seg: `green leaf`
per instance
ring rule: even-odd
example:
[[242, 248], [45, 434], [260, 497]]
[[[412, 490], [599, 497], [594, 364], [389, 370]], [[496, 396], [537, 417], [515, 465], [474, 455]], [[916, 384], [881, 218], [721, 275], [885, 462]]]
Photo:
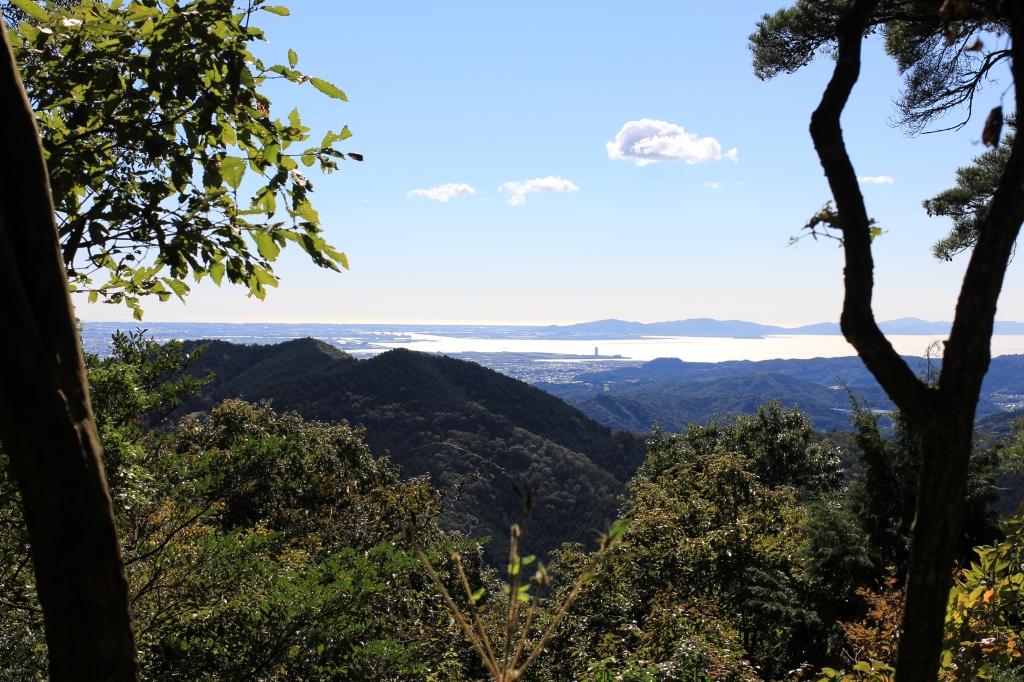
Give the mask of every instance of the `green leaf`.
[[234, 129], [229, 125], [222, 123], [220, 128], [221, 132], [221, 141], [226, 145], [233, 145], [237, 143], [237, 137]]
[[350, 138], [352, 134], [348, 126], [346, 124], [338, 135], [338, 139], [343, 140]]
[[348, 101], [347, 95], [338, 87], [325, 80], [315, 77], [314, 77], [309, 80], [313, 86], [330, 97], [344, 101]]
[[289, 64], [293, 69], [297, 65], [298, 59], [298, 54], [292, 49], [288, 49], [288, 58]]
[[266, 162], [272, 164], [278, 164], [280, 157], [280, 146], [276, 143], [271, 143], [264, 147], [261, 154], [261, 158]]
[[273, 215], [276, 209], [276, 200], [274, 192], [264, 189], [253, 202], [253, 207], [266, 214], [269, 216]]
[[521, 585], [518, 589], [518, 593], [516, 597], [518, 601], [523, 602], [528, 601], [530, 597], [529, 592], [531, 586], [528, 582], [527, 584]]
[[13, 5], [30, 17], [42, 21], [48, 21], [50, 18], [49, 14], [38, 4], [32, 0], [10, 0]]
[[255, 280], [262, 285], [276, 287], [278, 286], [278, 280], [274, 276], [270, 270], [257, 266], [253, 268]]
[[215, 262], [210, 267], [210, 275], [212, 279], [218, 286], [220, 285], [225, 273], [225, 266], [223, 262]]
[[319, 224], [320, 220], [318, 213], [307, 199], [303, 199], [299, 203], [295, 210], [296, 215], [315, 225]]
[[238, 189], [240, 185], [245, 172], [246, 161], [241, 158], [228, 156], [221, 160], [220, 165], [221, 174], [224, 180], [234, 189]]
[[189, 288], [185, 283], [180, 280], [172, 278], [163, 278], [163, 282], [169, 287], [180, 300], [184, 301], [185, 295], [189, 292]]
[[132, 310], [134, 319], [141, 321], [143, 318], [143, 311], [139, 303], [138, 298], [132, 297], [125, 298], [126, 305]]
[[485, 588], [482, 587], [477, 590], [471, 595], [471, 603], [475, 604], [484, 596], [485, 592]]
[[253, 235], [260, 255], [269, 261], [274, 261], [280, 253], [280, 248], [268, 231], [260, 230]]
[[281, 6], [265, 6], [261, 9], [270, 13], [281, 16], [290, 16], [290, 11], [287, 7]]
[[336, 262], [341, 265], [344, 269], [349, 270], [349, 263], [346, 254], [335, 249], [325, 243], [323, 250]]

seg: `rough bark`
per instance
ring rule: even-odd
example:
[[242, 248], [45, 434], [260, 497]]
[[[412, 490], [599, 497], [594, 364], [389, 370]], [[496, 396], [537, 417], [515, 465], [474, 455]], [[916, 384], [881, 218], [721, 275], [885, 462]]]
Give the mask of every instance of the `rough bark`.
[[[898, 682], [935, 682], [940, 664], [944, 621], [953, 568], [952, 564], [962, 527], [967, 468], [970, 456], [974, 417], [982, 380], [990, 362], [990, 342], [998, 299], [1003, 280], [1024, 215], [1024, 145], [1015, 140], [1006, 169], [987, 212], [979, 225], [979, 236], [962, 285], [938, 383], [932, 387], [919, 380], [897, 354], [878, 327], [872, 309], [873, 281], [870, 223], [857, 178], [842, 136], [840, 117], [859, 75], [861, 46], [866, 24], [879, 4], [878, 0], [853, 0], [838, 27], [837, 60], [833, 75], [811, 120], [810, 133], [838, 208], [845, 259], [844, 278], [845, 296], [841, 321], [842, 331], [924, 443], [924, 457], [918, 490], [896, 672]], [[1024, 10], [1019, 2], [1005, 2], [1004, 7], [1011, 30], [1014, 83], [1024, 83]], [[1015, 89], [1016, 111], [1024, 111], [1021, 89]]]
[[0, 22], [0, 147], [5, 151], [0, 170], [0, 295], [0, 359], [0, 437], [21, 493], [40, 603], [44, 612], [50, 676], [53, 680], [121, 681], [138, 679], [136, 653], [129, 620], [127, 589], [101, 457], [101, 448], [92, 415], [82, 357], [59, 244], [46, 170], [35, 122]]

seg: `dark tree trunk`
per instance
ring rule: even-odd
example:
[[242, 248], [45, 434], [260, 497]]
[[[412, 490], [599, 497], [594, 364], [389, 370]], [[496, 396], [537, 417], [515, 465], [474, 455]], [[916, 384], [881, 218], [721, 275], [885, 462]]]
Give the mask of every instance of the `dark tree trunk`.
[[[873, 270], [870, 222], [857, 177], [845, 145], [840, 124], [841, 115], [859, 75], [861, 46], [868, 21], [879, 5], [879, 0], [852, 0], [837, 28], [837, 56], [833, 75], [811, 120], [810, 132], [838, 209], [845, 260], [844, 279], [845, 296], [841, 324], [844, 334], [923, 442], [923, 451], [896, 669], [897, 682], [935, 682], [938, 674], [949, 589], [952, 581], [953, 559], [960, 540], [975, 410], [990, 357], [990, 344], [997, 303], [1003, 280], [1024, 215], [1024, 143], [1019, 135], [1015, 140], [1003, 175], [979, 227], [979, 235], [964, 278], [937, 386], [927, 385], [916, 377], [879, 329], [872, 310]], [[1016, 111], [1024, 111], [1024, 2], [1003, 2], [1002, 10], [1010, 28]]]
[[914, 527], [911, 540], [906, 599], [901, 629], [897, 666], [901, 680], [936, 680], [944, 636], [944, 624], [956, 553], [960, 545], [968, 463], [971, 451], [972, 425], [969, 420], [964, 430], [963, 424], [935, 424], [924, 429], [922, 439], [925, 466], [921, 468]]
[[0, 351], [0, 437], [20, 490], [30, 542], [39, 598], [44, 614], [51, 680], [123, 681], [137, 679], [137, 662], [128, 609], [127, 588], [87, 385], [57, 234], [45, 165], [34, 119], [4, 33], [0, 29], [0, 146], [4, 151], [0, 172]]

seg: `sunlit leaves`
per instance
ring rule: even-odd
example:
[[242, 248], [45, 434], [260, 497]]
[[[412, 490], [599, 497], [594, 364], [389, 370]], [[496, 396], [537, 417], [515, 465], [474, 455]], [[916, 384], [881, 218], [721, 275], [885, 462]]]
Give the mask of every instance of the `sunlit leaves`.
[[242, 12], [229, 0], [189, 0], [180, 3], [120, 2], [47, 3], [46, 9], [31, 0], [15, 0], [14, 5], [27, 20], [10, 30], [50, 163], [51, 183], [70, 282], [94, 300], [125, 304], [140, 317], [143, 297], [183, 297], [188, 294], [187, 277], [241, 285], [258, 298], [278, 282], [270, 265], [287, 241], [297, 242], [316, 265], [337, 270], [348, 266], [346, 257], [325, 240], [320, 216], [311, 203], [312, 184], [298, 165], [329, 173], [362, 155], [343, 152], [336, 146], [352, 135], [346, 127], [339, 133], [328, 131], [317, 145], [295, 109], [283, 121], [273, 116], [271, 100], [263, 93], [269, 78], [309, 85], [335, 99], [346, 101], [345, 93], [333, 83], [297, 72], [298, 54], [288, 49], [286, 65], [265, 63], [251, 52], [251, 45], [265, 38], [255, 22], [258, 10], [287, 17], [287, 8], [255, 2]]
[[340, 88], [325, 80], [313, 76], [310, 81], [314, 87], [330, 97], [344, 101], [348, 100], [347, 96]]
[[31, 18], [42, 21], [47, 21], [49, 17], [48, 13], [38, 4], [32, 0], [9, 0], [12, 4]]
[[220, 161], [220, 170], [222, 178], [231, 188], [236, 189], [240, 187], [247, 163], [245, 160], [235, 157], [226, 157]]

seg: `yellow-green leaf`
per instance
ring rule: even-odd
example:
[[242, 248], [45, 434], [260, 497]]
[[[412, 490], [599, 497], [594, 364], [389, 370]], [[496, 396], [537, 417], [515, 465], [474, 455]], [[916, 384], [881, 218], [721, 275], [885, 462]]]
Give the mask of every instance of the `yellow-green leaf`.
[[280, 248], [270, 234], [264, 230], [255, 231], [254, 237], [259, 254], [268, 261], [274, 261], [279, 254]]
[[315, 225], [318, 225], [320, 221], [319, 215], [312, 205], [307, 199], [303, 199], [299, 203], [295, 210], [296, 215]]
[[234, 189], [238, 189], [240, 185], [245, 172], [246, 161], [241, 158], [228, 156], [221, 160], [220, 165], [220, 170], [222, 178]]
[[315, 77], [310, 79], [311, 84], [317, 89], [333, 98], [344, 101], [348, 101], [347, 95], [339, 88], [328, 81]]
[[265, 190], [253, 201], [253, 207], [264, 213], [266, 213], [268, 216], [273, 215], [276, 209], [276, 201], [274, 192]]
[[171, 278], [164, 278], [162, 279], [180, 300], [184, 301], [185, 295], [189, 292], [189, 288], [185, 283], [180, 280]]
[[264, 6], [262, 9], [273, 14], [281, 16], [290, 16], [290, 11], [287, 7], [281, 6]]
[[211, 265], [210, 272], [211, 279], [219, 286], [220, 285], [225, 273], [225, 265], [221, 262], [216, 262]]
[[257, 282], [262, 285], [276, 287], [278, 286], [278, 279], [271, 273], [273, 272], [261, 267], [257, 266], [252, 269]]
[[288, 58], [289, 64], [293, 69], [297, 65], [298, 59], [298, 54], [292, 49], [288, 49]]
[[13, 5], [30, 17], [42, 21], [48, 21], [50, 17], [48, 13], [38, 4], [32, 0], [10, 0]]

